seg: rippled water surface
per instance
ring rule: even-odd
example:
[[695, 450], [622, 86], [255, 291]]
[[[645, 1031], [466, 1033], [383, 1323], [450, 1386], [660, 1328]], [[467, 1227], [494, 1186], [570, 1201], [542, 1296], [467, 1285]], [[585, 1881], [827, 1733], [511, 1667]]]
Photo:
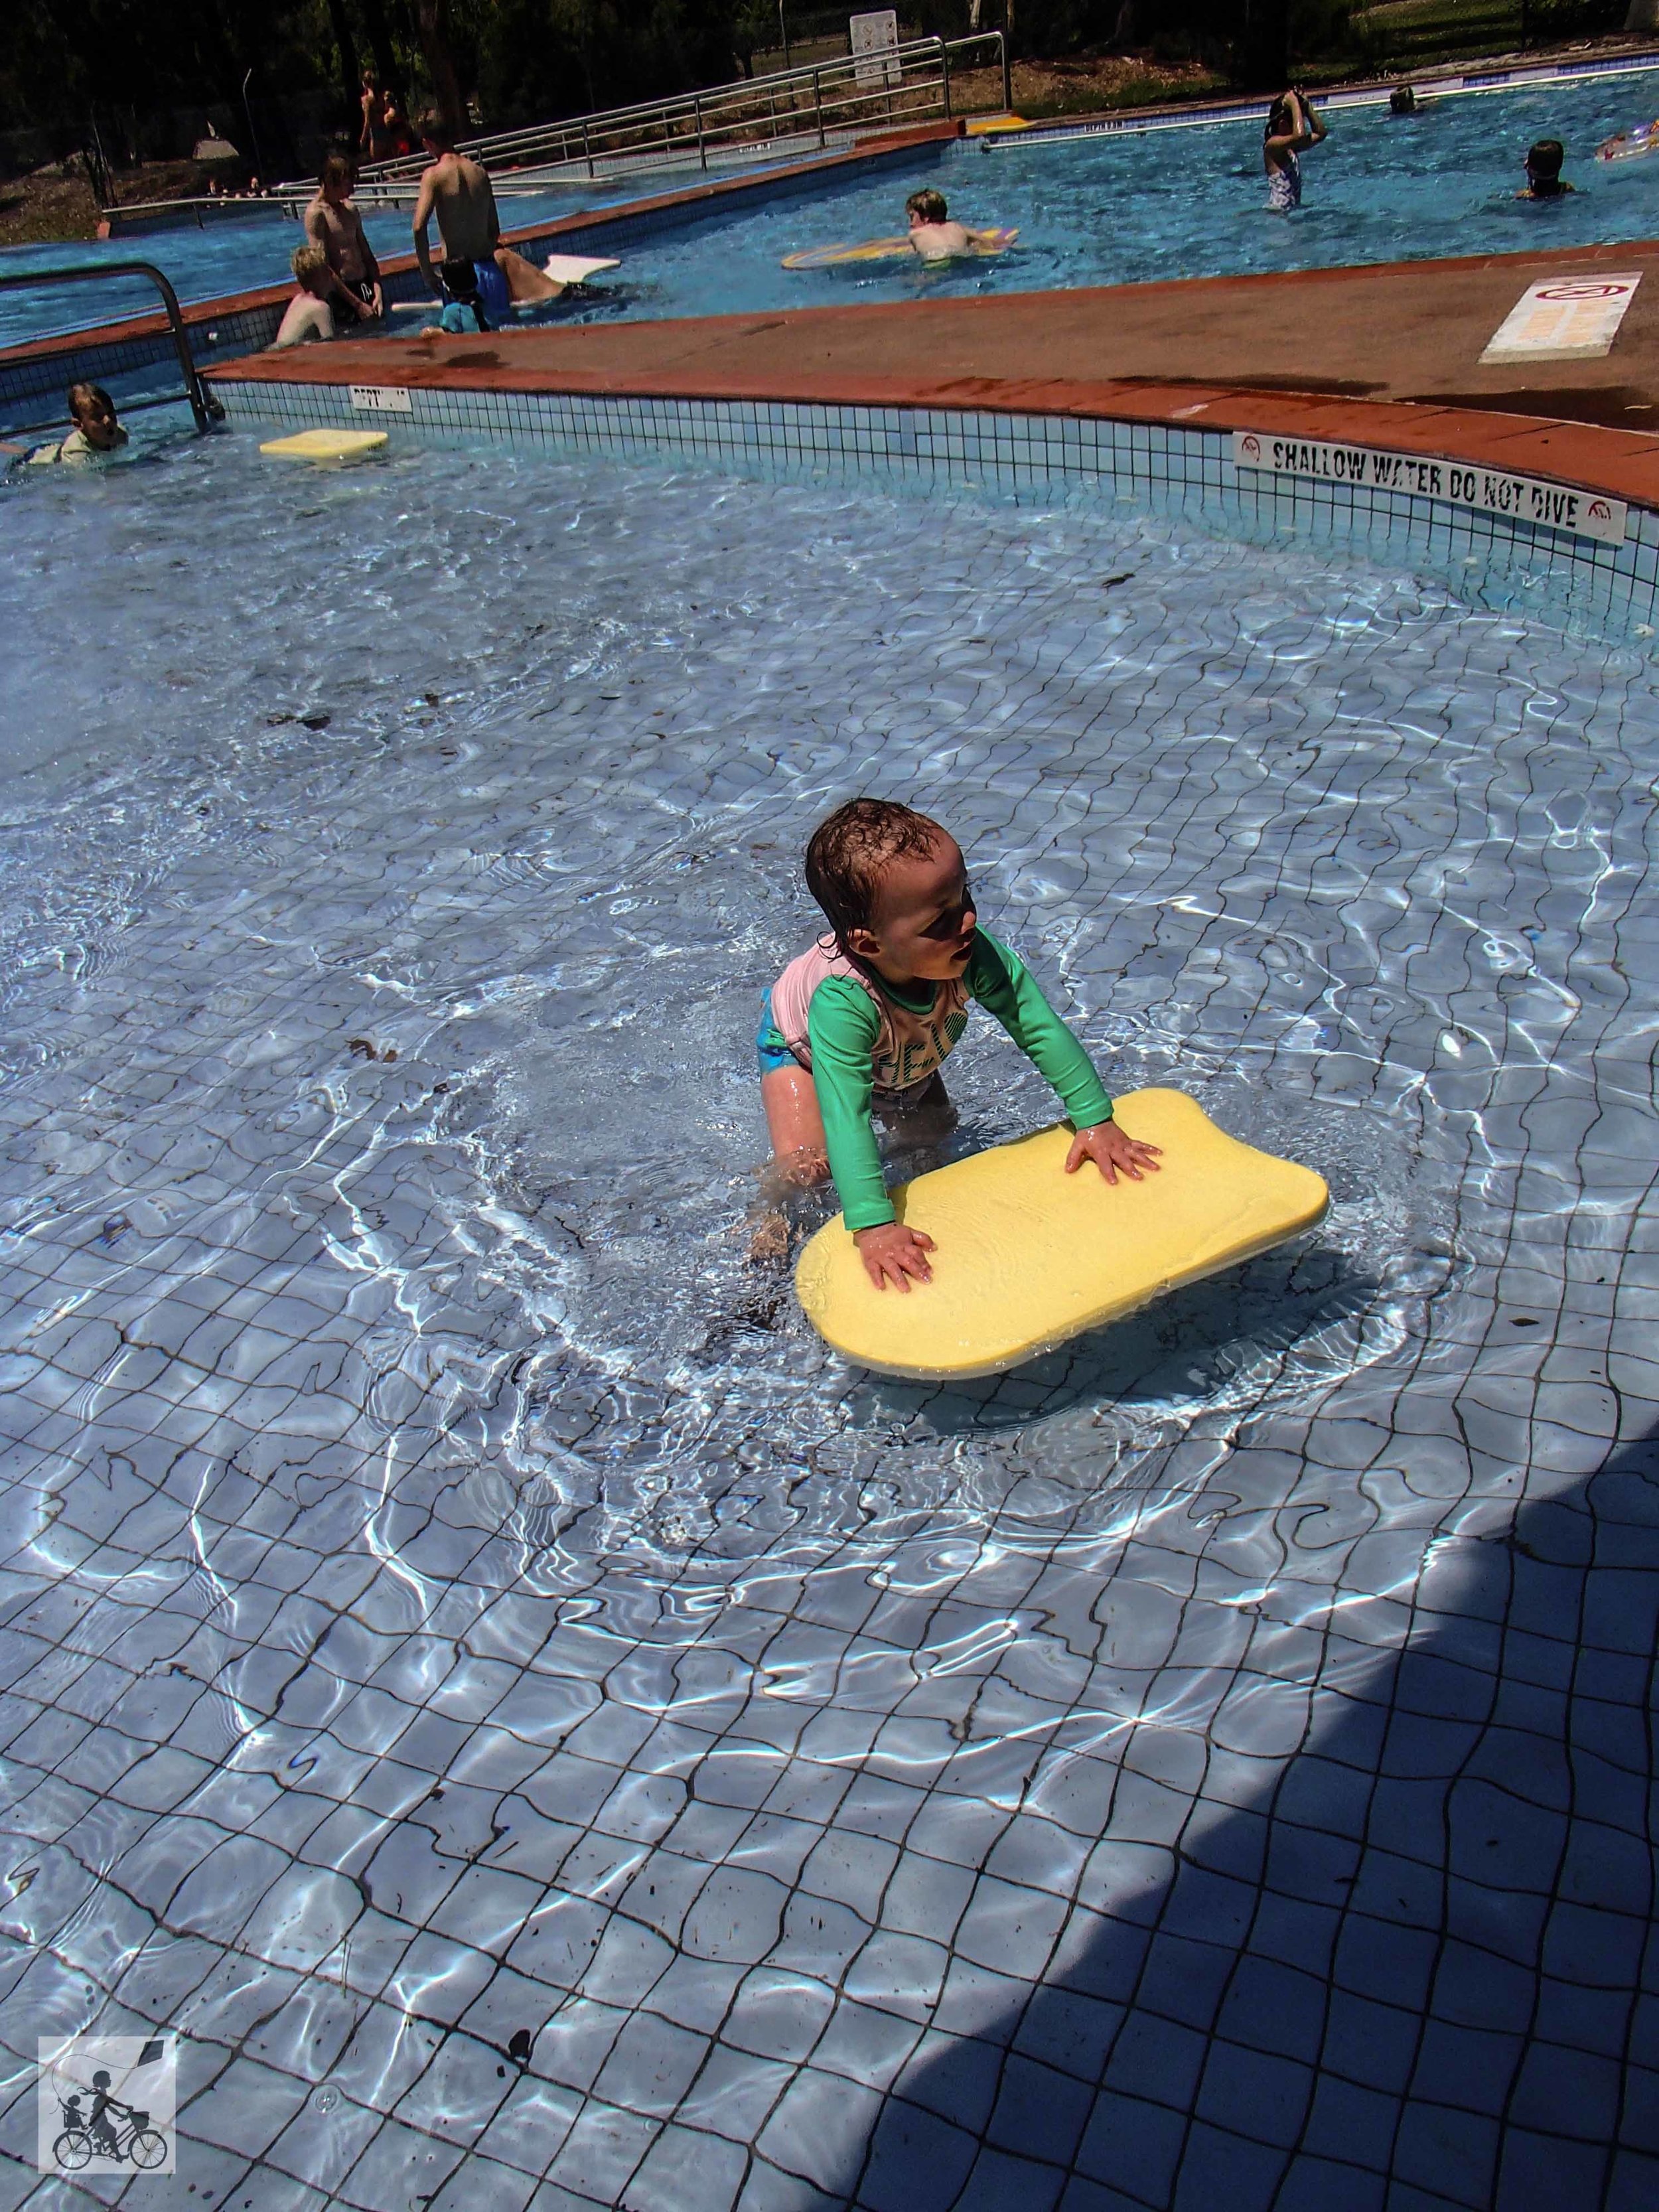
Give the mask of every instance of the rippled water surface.
[[[1378, 108], [1332, 111], [1328, 141], [1304, 156], [1305, 203], [1292, 217], [1267, 214], [1259, 123], [1231, 124], [1064, 142], [956, 145], [915, 164], [752, 202], [729, 216], [622, 245], [623, 267], [550, 312], [553, 319], [652, 319], [890, 299], [1039, 289], [1559, 247], [1653, 236], [1659, 228], [1659, 156], [1607, 167], [1592, 157], [1604, 138], [1659, 112], [1658, 70], [1437, 100], [1403, 121]], [[297, 228], [270, 220], [166, 234], [101, 247], [26, 248], [0, 252], [0, 270], [122, 253], [156, 260], [191, 299], [283, 281]], [[809, 272], [784, 270], [782, 258], [800, 249], [901, 233], [906, 195], [923, 185], [941, 186], [963, 221], [1018, 228], [1019, 245], [1002, 258], [928, 270], [902, 259]], [[154, 293], [130, 282], [70, 294], [0, 294], [0, 338], [151, 308]], [[670, 175], [568, 187], [543, 199], [503, 201], [503, 222], [513, 228], [697, 180]], [[1542, 135], [1563, 138], [1576, 193], [1545, 205], [1516, 203], [1526, 148]], [[410, 249], [407, 210], [370, 220], [372, 241], [387, 256]], [[398, 314], [385, 327], [407, 335], [411, 319]]]
[[[1653, 1873], [1645, 1819], [1654, 1297], [1651, 919], [1644, 898], [1659, 726], [1651, 671], [1632, 656], [1462, 608], [1408, 574], [1226, 544], [1134, 515], [1036, 514], [617, 465], [425, 453], [333, 474], [278, 473], [229, 435], [6, 493], [6, 721], [0, 799], [3, 1804], [6, 2150], [33, 2158], [33, 2037], [171, 2027], [181, 2039], [179, 2191], [229, 2206], [762, 2208], [1177, 2204], [1520, 2206], [1644, 2201], [1638, 1972]], [[868, 1379], [828, 1355], [750, 1243], [763, 1146], [751, 1050], [757, 994], [812, 929], [798, 859], [813, 821], [855, 789], [901, 794], [946, 819], [969, 850], [986, 918], [1021, 947], [1119, 1088], [1177, 1083], [1233, 1132], [1317, 1165], [1335, 1200], [1322, 1231], [1002, 1380], [945, 1392]], [[951, 1064], [964, 1146], [1005, 1138], [1051, 1113], [1043, 1085], [981, 1021]]]

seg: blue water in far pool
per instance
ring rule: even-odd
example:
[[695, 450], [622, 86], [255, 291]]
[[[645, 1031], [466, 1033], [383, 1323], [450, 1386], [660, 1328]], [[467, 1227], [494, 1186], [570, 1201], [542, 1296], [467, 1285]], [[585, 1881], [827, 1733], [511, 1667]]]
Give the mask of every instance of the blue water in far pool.
[[[1594, 148], [1614, 131], [1659, 112], [1659, 70], [1497, 94], [1448, 98], [1398, 122], [1381, 108], [1336, 111], [1327, 144], [1304, 156], [1305, 204], [1289, 218], [1266, 212], [1258, 124], [1222, 125], [992, 150], [967, 141], [899, 169], [706, 219], [626, 249], [622, 269], [548, 313], [548, 319], [643, 319], [1059, 288], [1568, 246], [1659, 234], [1659, 156], [1607, 168], [1593, 161]], [[204, 298], [283, 280], [298, 226], [270, 218], [94, 246], [20, 248], [0, 255], [0, 270], [135, 256], [157, 262], [187, 299]], [[1018, 227], [1019, 245], [1002, 258], [926, 270], [906, 261], [806, 273], [782, 270], [783, 257], [801, 248], [900, 232], [906, 195], [923, 184], [939, 185], [966, 222]], [[112, 283], [90, 297], [0, 294], [0, 342], [143, 310], [155, 301], [149, 287]], [[628, 180], [501, 203], [510, 228], [672, 187], [666, 179]], [[1563, 137], [1577, 193], [1545, 206], [1516, 201], [1526, 146], [1544, 134]], [[388, 257], [408, 248], [408, 213], [371, 217], [370, 240]], [[406, 333], [414, 319], [398, 314], [384, 327]]]
[[[407, 450], [323, 474], [262, 461], [247, 431], [158, 441], [125, 467], [42, 471], [7, 489], [0, 635], [0, 1856], [12, 2163], [35, 2212], [94, 2200], [27, 2177], [37, 2036], [168, 2033], [180, 2048], [179, 2203], [491, 2212], [963, 2212], [969, 2207], [1583, 2212], [1655, 2203], [1651, 1675], [1659, 1600], [1659, 1215], [1653, 1204], [1655, 670], [1635, 655], [1464, 606], [1404, 569], [1288, 544], [1266, 552], [1127, 511], [1051, 513], [605, 460]], [[1231, 1131], [1322, 1170], [1334, 1207], [1310, 1236], [991, 1382], [940, 1390], [852, 1372], [812, 1335], [779, 1264], [750, 1257], [763, 1144], [752, 1045], [757, 996], [817, 927], [799, 874], [811, 825], [860, 788], [911, 799], [962, 836], [985, 918], [1023, 950], [1118, 1091], [1176, 1083]], [[1046, 1121], [1053, 1095], [982, 1014], [949, 1067], [966, 1147]]]
[[[618, 296], [595, 311], [660, 316], [1063, 288], [1533, 249], [1659, 235], [1659, 155], [1611, 167], [1594, 161], [1594, 149], [1614, 131], [1659, 112], [1659, 71], [1501, 94], [1448, 98], [1398, 122], [1383, 107], [1335, 111], [1326, 144], [1304, 156], [1304, 205], [1290, 217], [1267, 214], [1259, 124], [1224, 125], [1042, 144], [1018, 139], [994, 152], [971, 140], [905, 174], [890, 172], [823, 196], [757, 208], [709, 229], [669, 234], [627, 252], [623, 269], [595, 287]], [[1003, 258], [930, 271], [902, 260], [814, 272], [784, 271], [781, 259], [798, 249], [902, 232], [905, 195], [922, 184], [938, 185], [968, 224], [1018, 227], [1019, 244]], [[1562, 137], [1577, 193], [1548, 205], [1516, 202], [1525, 149], [1540, 135]]]
[[[0, 250], [0, 274], [137, 259], [159, 266], [185, 301], [215, 298], [288, 280], [289, 256], [303, 238], [300, 225], [268, 206], [242, 217], [218, 217], [204, 225], [108, 240], [32, 246]], [[158, 305], [155, 288], [143, 280], [112, 279], [105, 285], [49, 291], [0, 293], [0, 345], [152, 310]], [[498, 204], [504, 229], [545, 222], [701, 181], [694, 170], [562, 186], [533, 195], [502, 194]], [[404, 208], [365, 216], [365, 228], [376, 253], [387, 260], [411, 250], [410, 210]]]

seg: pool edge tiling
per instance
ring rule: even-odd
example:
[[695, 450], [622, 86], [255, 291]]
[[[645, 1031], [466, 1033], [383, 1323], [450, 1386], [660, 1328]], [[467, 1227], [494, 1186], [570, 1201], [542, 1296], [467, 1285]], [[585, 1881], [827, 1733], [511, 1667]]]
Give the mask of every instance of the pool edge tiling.
[[[313, 372], [340, 366], [312, 357], [310, 376], [289, 374], [289, 362], [246, 364], [214, 379], [230, 420], [311, 425], [374, 422], [401, 436], [702, 461], [762, 477], [800, 473], [867, 478], [939, 493], [987, 492], [1042, 503], [1069, 498], [1133, 500], [1261, 543], [1307, 538], [1432, 570], [1469, 600], [1509, 610], [1530, 605], [1547, 618], [1639, 643], [1653, 634], [1659, 604], [1659, 448], [1633, 434], [1469, 410], [1143, 383], [1119, 387], [1030, 383], [968, 405], [901, 382], [835, 398], [714, 398], [526, 388], [482, 371], [419, 383], [387, 378], [357, 387]], [[1435, 466], [1442, 459], [1467, 461], [1467, 476], [1502, 485], [1583, 486], [1580, 511], [1607, 493], [1624, 508], [1620, 544], [1436, 495], [1458, 471]], [[1289, 441], [1424, 459], [1406, 489], [1243, 465], [1239, 433]]]

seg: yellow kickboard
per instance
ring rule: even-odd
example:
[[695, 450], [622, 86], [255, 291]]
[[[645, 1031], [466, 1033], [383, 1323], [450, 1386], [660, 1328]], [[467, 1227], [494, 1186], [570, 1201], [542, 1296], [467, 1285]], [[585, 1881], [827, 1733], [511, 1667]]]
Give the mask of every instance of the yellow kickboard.
[[318, 427], [260, 444], [260, 453], [278, 458], [325, 461], [346, 459], [365, 454], [386, 444], [388, 434], [383, 430], [360, 430]]
[[819, 1231], [803, 1249], [796, 1270], [796, 1292], [809, 1319], [830, 1345], [861, 1366], [913, 1378], [975, 1377], [1010, 1369], [1082, 1332], [1122, 1316], [1182, 1285], [1226, 1268], [1313, 1227], [1328, 1210], [1328, 1189], [1316, 1172], [1255, 1149], [1218, 1129], [1192, 1099], [1171, 1089], [1150, 1089], [1118, 1097], [1114, 1115], [1127, 1135], [1164, 1147], [1159, 1173], [1109, 1186], [1091, 1162], [1070, 1177], [1062, 1171], [1073, 1132], [1055, 1127], [922, 1176], [892, 1193], [899, 1220], [933, 1237], [933, 1280], [906, 1291], [874, 1287], [840, 1215]]

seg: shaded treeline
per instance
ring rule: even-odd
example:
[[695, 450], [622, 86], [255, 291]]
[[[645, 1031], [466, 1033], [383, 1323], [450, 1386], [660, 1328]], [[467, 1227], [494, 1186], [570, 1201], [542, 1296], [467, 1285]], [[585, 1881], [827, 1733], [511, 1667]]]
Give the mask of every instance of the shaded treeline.
[[[243, 82], [254, 112], [307, 95], [323, 128], [356, 135], [359, 73], [369, 70], [409, 107], [433, 101], [499, 128], [728, 81], [779, 41], [777, 0], [14, 0], [10, 35], [0, 57], [0, 130], [46, 130], [69, 148], [86, 143], [90, 116], [118, 139], [124, 118], [199, 110], [223, 120], [244, 118]], [[1265, 81], [1282, 71], [1287, 30], [1326, 28], [1339, 0], [915, 0], [902, 10], [905, 28], [954, 34], [1012, 18], [1016, 51], [1041, 56], [1133, 45], [1200, 54], [1244, 78]]]

